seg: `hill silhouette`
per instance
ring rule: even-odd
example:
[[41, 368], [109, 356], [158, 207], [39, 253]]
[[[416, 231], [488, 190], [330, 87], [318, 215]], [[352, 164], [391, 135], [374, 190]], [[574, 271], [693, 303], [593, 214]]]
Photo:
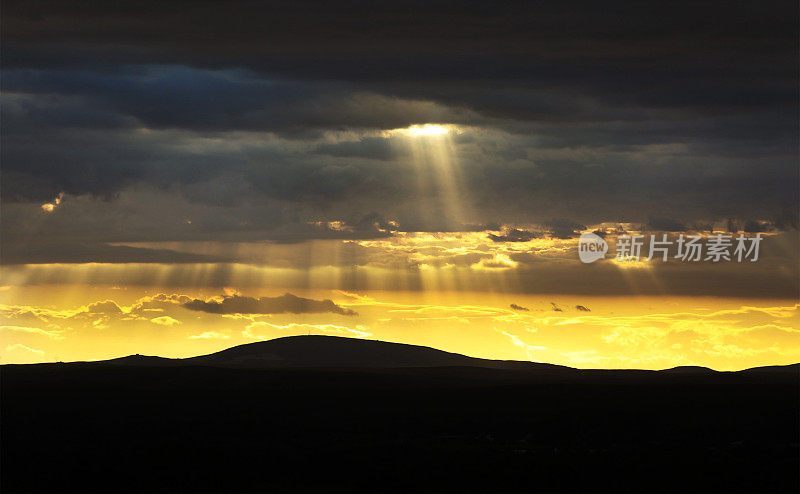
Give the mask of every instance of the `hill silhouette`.
[[476, 358], [423, 346], [363, 339], [329, 336], [310, 335], [283, 337], [271, 340], [241, 345], [208, 355], [183, 359], [184, 363], [211, 365], [283, 367], [386, 368], [441, 367], [473, 367], [503, 369], [568, 368], [561, 366], [529, 362], [503, 361]]
[[737, 372], [719, 372], [704, 368], [679, 367], [662, 371], [620, 370], [582, 370], [545, 364], [483, 360], [419, 346], [335, 337], [306, 336], [283, 338], [233, 347], [213, 354], [181, 359], [136, 355], [98, 362], [2, 366], [0, 391], [2, 492], [616, 492], [798, 492], [800, 488], [800, 402], [800, 365], [764, 367]]
[[[239, 345], [211, 354], [185, 358], [168, 358], [137, 354], [102, 361], [62, 363], [58, 365], [100, 365], [173, 367], [178, 366], [200, 366], [246, 368], [287, 368], [382, 369], [445, 368], [465, 368], [519, 371], [535, 371], [540, 374], [605, 373], [632, 376], [639, 373], [659, 372], [665, 374], [688, 375], [712, 375], [720, 372], [709, 368], [698, 366], [679, 366], [658, 371], [627, 369], [577, 369], [561, 365], [526, 361], [498, 360], [477, 358], [418, 345], [354, 338], [318, 335], [302, 335], [285, 337]], [[800, 374], [800, 364], [758, 367], [735, 372], [767, 374]], [[54, 364], [27, 364], [41, 366]]]

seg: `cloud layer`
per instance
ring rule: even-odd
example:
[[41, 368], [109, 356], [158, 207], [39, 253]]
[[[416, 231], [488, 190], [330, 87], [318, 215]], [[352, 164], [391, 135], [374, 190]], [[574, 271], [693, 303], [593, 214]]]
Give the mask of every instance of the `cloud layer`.
[[291, 313], [296, 314], [329, 312], [342, 315], [352, 316], [357, 315], [354, 311], [339, 306], [330, 300], [315, 300], [300, 297], [287, 293], [278, 297], [264, 297], [256, 298], [238, 295], [224, 295], [221, 300], [212, 299], [208, 300], [194, 299], [182, 304], [187, 309], [217, 314], [268, 314]]
[[[670, 227], [733, 218], [740, 222], [772, 220], [797, 211], [797, 5], [792, 2], [671, 2], [661, 5], [540, 2], [490, 6], [467, 4], [452, 8], [436, 2], [414, 2], [350, 9], [321, 2], [299, 2], [279, 7], [251, 3], [143, 2], [123, 8], [110, 3], [9, 2], [3, 14], [3, 241], [25, 247], [41, 238], [93, 247], [111, 241], [211, 239], [297, 241], [329, 235], [354, 238], [382, 235], [376, 228], [334, 232], [307, 226], [315, 222], [345, 221], [354, 226], [372, 214], [396, 222], [403, 231], [465, 231], [468, 225], [549, 223], [554, 234], [568, 237], [578, 225], [610, 221], [635, 221]], [[387, 130], [427, 123], [451, 124], [445, 169], [440, 153]], [[525, 232], [511, 230], [497, 241], [525, 240]], [[39, 206], [63, 198], [49, 213]], [[453, 198], [464, 203], [455, 212]]]

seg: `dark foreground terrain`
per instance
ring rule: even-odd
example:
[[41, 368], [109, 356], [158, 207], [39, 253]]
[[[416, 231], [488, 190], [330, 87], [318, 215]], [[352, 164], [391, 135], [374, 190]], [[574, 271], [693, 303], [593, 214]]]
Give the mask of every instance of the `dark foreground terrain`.
[[[136, 357], [97, 363], [2, 366], [2, 492], [34, 491], [71, 492], [287, 491], [382, 492], [550, 491], [665, 492], [710, 491], [799, 492], [800, 370], [796, 365], [724, 374], [694, 367], [663, 371], [581, 371], [556, 366], [482, 361], [417, 347], [351, 346], [351, 340], [308, 337], [278, 340], [229, 350], [230, 354], [179, 360]], [[356, 362], [348, 367], [330, 352]], [[328, 368], [313, 367], [322, 362], [339, 365]], [[374, 359], [363, 352], [384, 352]]]

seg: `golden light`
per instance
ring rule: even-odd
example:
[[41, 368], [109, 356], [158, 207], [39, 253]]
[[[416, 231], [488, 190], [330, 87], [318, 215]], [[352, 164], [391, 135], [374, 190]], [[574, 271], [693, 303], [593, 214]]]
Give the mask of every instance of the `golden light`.
[[399, 133], [411, 136], [435, 136], [447, 134], [449, 131], [447, 127], [441, 125], [429, 124], [423, 125], [414, 125], [407, 128], [393, 130], [391, 133]]
[[618, 268], [627, 269], [644, 269], [653, 267], [649, 263], [647, 259], [633, 256], [626, 256], [622, 257], [616, 257], [611, 260]]
[[61, 191], [51, 203], [45, 203], [40, 206], [42, 210], [48, 213], [52, 213], [61, 203], [64, 197], [64, 193]]

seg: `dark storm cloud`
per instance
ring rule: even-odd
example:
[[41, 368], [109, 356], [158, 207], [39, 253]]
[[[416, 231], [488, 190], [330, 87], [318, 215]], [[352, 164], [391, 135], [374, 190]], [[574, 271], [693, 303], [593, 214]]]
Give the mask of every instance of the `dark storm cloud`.
[[750, 220], [745, 223], [744, 227], [744, 231], [750, 233], [756, 233], [769, 231], [771, 226], [767, 223], [753, 220]]
[[352, 141], [333, 144], [324, 144], [319, 146], [314, 150], [318, 153], [339, 157], [351, 157], [368, 158], [380, 160], [389, 160], [396, 157], [396, 152], [392, 147], [388, 139], [380, 138], [365, 138], [356, 142]]
[[362, 163], [338, 162], [328, 158], [309, 160], [298, 157], [297, 151], [285, 151], [278, 142], [260, 142], [255, 139], [239, 143], [229, 138], [226, 144], [220, 136], [195, 136], [181, 131], [163, 132], [118, 132], [109, 130], [63, 129], [55, 130], [37, 129], [35, 140], [29, 135], [10, 134], [5, 136], [2, 150], [3, 172], [3, 200], [7, 202], [30, 200], [43, 202], [62, 191], [72, 195], [91, 194], [101, 197], [109, 197], [131, 185], [143, 183], [165, 188], [175, 185], [182, 187], [180, 192], [202, 202], [228, 192], [219, 190], [205, 196], [198, 196], [186, 187], [211, 182], [215, 188], [228, 184], [233, 176], [238, 181], [236, 188], [243, 192], [227, 199], [242, 200], [251, 192], [270, 198], [302, 200], [336, 199], [364, 188], [371, 190], [403, 188], [404, 180], [391, 180], [386, 177], [388, 165], [378, 166]]
[[[75, 66], [104, 67], [143, 63], [182, 64], [219, 68], [244, 66], [311, 79], [406, 80], [411, 73], [418, 80], [509, 78], [534, 75], [554, 83], [577, 83], [588, 76], [603, 83], [637, 87], [635, 98], [649, 100], [667, 99], [712, 105], [721, 100], [727, 104], [736, 86], [728, 84], [709, 95], [706, 91], [666, 92], [627, 80], [628, 70], [640, 71], [636, 80], [650, 84], [669, 79], [677, 81], [690, 75], [700, 83], [733, 75], [736, 82], [746, 82], [747, 71], [755, 66], [774, 79], [792, 72], [786, 62], [793, 58], [796, 14], [795, 2], [674, 2], [655, 4], [627, 1], [612, 4], [539, 2], [533, 8], [526, 2], [509, 2], [499, 6], [482, 3], [405, 2], [377, 5], [334, 5], [324, 2], [293, 2], [289, 4], [238, 2], [221, 7], [217, 2], [142, 2], [121, 5], [105, 2], [19, 2], [5, 2], [3, 25], [6, 65], [57, 67]], [[782, 87], [766, 87], [737, 105], [750, 105], [774, 100]], [[621, 100], [630, 98], [623, 92], [615, 91]]]
[[2, 209], [3, 219], [0, 225], [3, 247], [0, 259], [6, 264], [47, 262], [49, 252], [51, 262], [219, 262], [237, 258], [218, 252], [213, 256], [187, 256], [164, 250], [122, 248], [106, 245], [110, 242], [204, 241], [210, 238], [217, 242], [249, 242], [269, 240], [274, 243], [296, 243], [314, 239], [348, 240], [384, 238], [392, 235], [393, 226], [376, 213], [356, 214], [349, 218], [342, 216], [337, 224], [309, 220], [297, 207], [286, 206], [280, 201], [263, 201], [245, 202], [233, 207], [194, 203], [163, 191], [138, 190], [121, 192], [113, 201], [98, 200], [87, 197], [67, 197], [51, 212], [45, 212], [38, 205], [26, 203], [8, 203]]
[[566, 219], [555, 219], [546, 223], [546, 225], [550, 230], [550, 235], [556, 238], [563, 239], [573, 238], [581, 234], [579, 230], [586, 229], [586, 226]]
[[495, 242], [526, 242], [531, 240], [540, 236], [539, 233], [513, 228], [500, 235], [490, 234], [489, 233], [488, 238]]
[[212, 263], [225, 262], [231, 260], [224, 257], [193, 254], [177, 252], [166, 249], [153, 249], [125, 246], [117, 246], [101, 244], [88, 245], [60, 243], [37, 243], [21, 245], [11, 244], [4, 244], [0, 258], [0, 264], [75, 263], [86, 263], [90, 262], [101, 263]]
[[314, 313], [331, 312], [337, 314], [349, 316], [357, 315], [357, 313], [349, 309], [343, 308], [328, 299], [322, 300], [315, 300], [300, 297], [287, 293], [277, 297], [262, 297], [258, 298], [236, 295], [227, 295], [223, 297], [222, 301], [194, 299], [181, 305], [187, 309], [218, 314], [243, 314]]
[[648, 222], [647, 227], [652, 230], [660, 231], [675, 232], [684, 231], [687, 229], [685, 225], [678, 221], [667, 218], [651, 217]]
[[[457, 113], [430, 102], [394, 99], [374, 93], [346, 81], [336, 83], [282, 79], [278, 77], [260, 76], [245, 70], [227, 70], [215, 71], [179, 66], [147, 66], [143, 68], [125, 68], [113, 74], [88, 70], [8, 70], [3, 77], [3, 90], [14, 95], [7, 98], [18, 107], [22, 107], [32, 124], [87, 126], [103, 127], [110, 123], [118, 125], [123, 114], [128, 125], [142, 125], [152, 128], [177, 128], [201, 131], [248, 130], [277, 131], [290, 135], [307, 135], [315, 129], [337, 127], [404, 127], [415, 121], [440, 120], [459, 120]], [[35, 99], [31, 95], [47, 96], [56, 93], [61, 96], [54, 101], [46, 98]], [[73, 119], [66, 118], [70, 111], [75, 114]]]
[[[308, 84], [282, 85], [274, 79], [325, 81], [333, 92], [344, 81], [391, 96], [438, 101], [446, 105], [465, 106], [492, 117], [537, 121], [594, 121], [651, 120], [653, 110], [668, 109], [676, 116], [692, 108], [714, 117], [748, 109], [776, 107], [795, 101], [797, 7], [794, 2], [673, 2], [657, 4], [626, 1], [613, 3], [511, 2], [496, 6], [477, 3], [406, 2], [369, 6], [306, 2], [278, 5], [244, 1], [221, 6], [215, 2], [139, 2], [122, 6], [111, 3], [5, 2], [2, 22], [4, 64], [8, 68], [47, 69], [83, 69], [113, 79], [144, 65], [177, 65], [226, 70], [245, 69], [264, 75], [264, 79], [251, 78], [238, 96], [225, 93], [239, 83], [224, 77], [202, 81], [187, 73], [145, 83], [151, 90], [144, 96], [155, 104], [173, 88], [185, 90], [185, 96], [165, 101], [186, 111], [172, 114], [153, 104], [141, 107], [142, 114], [158, 114], [154, 122], [186, 123], [185, 118], [220, 106], [240, 111], [269, 97], [286, 97], [289, 105], [308, 95]], [[56, 82], [72, 92], [84, 84], [106, 93], [133, 96], [136, 92], [121, 79], [115, 85], [86, 74], [81, 82]], [[34, 85], [34, 91], [56, 76], [50, 74]], [[201, 94], [218, 92], [224, 97], [203, 100]], [[189, 125], [204, 125], [201, 119], [192, 119]]]
[[[17, 221], [3, 208], [4, 239], [33, 236], [38, 227], [85, 242], [165, 238], [298, 241], [321, 233], [307, 224], [315, 220], [345, 220], [352, 226], [372, 210], [412, 231], [471, 229], [462, 225], [543, 223], [551, 217], [575, 220], [551, 226], [554, 237], [572, 237], [582, 224], [603, 221], [646, 222], [648, 217], [677, 218], [688, 226], [731, 216], [742, 222], [768, 219], [782, 230], [798, 223], [782, 211], [797, 211], [797, 2], [577, 2], [460, 3], [414, 2], [346, 6], [321, 2], [266, 3], [170, 2], [6, 2], [2, 18], [3, 161], [2, 199], [5, 203], [50, 201], [60, 192], [99, 199], [82, 209], [83, 219], [54, 214], [44, 221], [29, 210]], [[410, 156], [379, 131], [427, 122], [458, 124], [465, 130], [452, 138], [461, 171], [458, 194], [475, 205], [473, 217], [457, 218], [417, 185], [423, 180], [402, 163]], [[175, 196], [157, 209], [128, 202], [144, 189]], [[386, 228], [322, 233], [333, 238], [379, 237]], [[113, 227], [122, 218], [136, 224]]]

